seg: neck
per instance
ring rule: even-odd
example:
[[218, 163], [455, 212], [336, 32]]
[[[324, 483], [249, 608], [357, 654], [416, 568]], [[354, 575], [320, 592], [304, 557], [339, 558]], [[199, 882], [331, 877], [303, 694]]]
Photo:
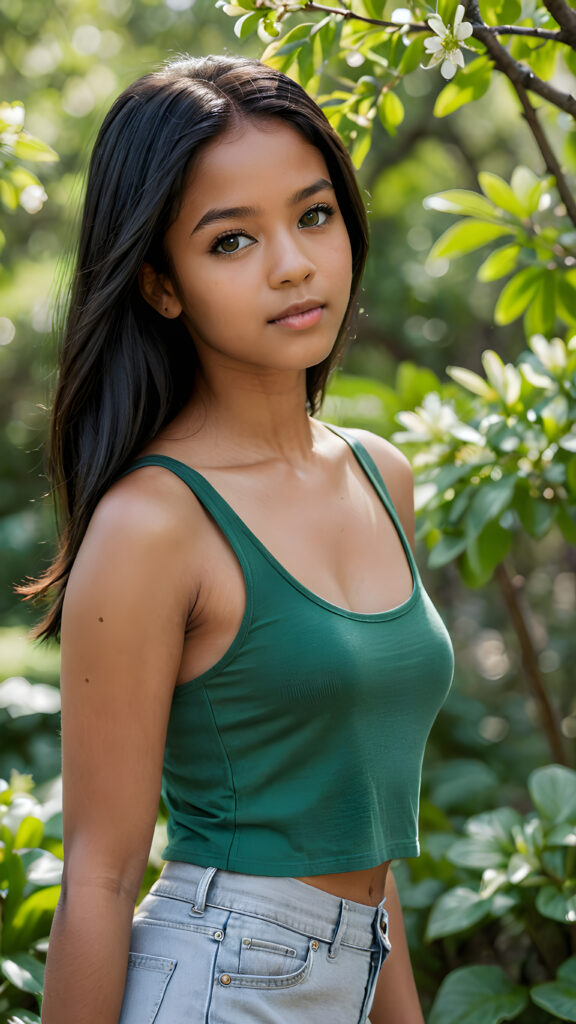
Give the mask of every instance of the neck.
[[306, 409], [306, 382], [305, 369], [292, 373], [272, 371], [255, 373], [253, 368], [245, 370], [209, 378], [203, 373], [198, 376], [193, 396], [166, 435], [166, 439], [189, 434], [209, 440], [212, 461], [224, 464], [261, 461], [276, 459], [296, 467], [312, 459], [316, 433], [313, 421]]

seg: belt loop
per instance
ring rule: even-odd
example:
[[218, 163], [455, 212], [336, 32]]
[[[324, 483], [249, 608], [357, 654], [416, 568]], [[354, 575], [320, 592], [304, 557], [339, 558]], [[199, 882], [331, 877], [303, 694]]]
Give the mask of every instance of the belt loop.
[[346, 901], [342, 899], [341, 903], [339, 916], [335, 931], [328, 952], [328, 957], [333, 960], [337, 957], [341, 943], [343, 938], [348, 910], [348, 905]]
[[211, 882], [218, 869], [215, 867], [207, 867], [203, 873], [198, 884], [194, 900], [190, 903], [192, 913], [202, 915], [205, 910], [207, 894]]

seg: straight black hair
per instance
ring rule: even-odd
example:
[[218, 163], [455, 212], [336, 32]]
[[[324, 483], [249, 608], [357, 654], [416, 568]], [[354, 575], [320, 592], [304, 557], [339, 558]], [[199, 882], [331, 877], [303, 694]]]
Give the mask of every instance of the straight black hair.
[[67, 579], [97, 502], [127, 466], [184, 405], [193, 391], [197, 363], [192, 339], [179, 319], [169, 320], [154, 311], [143, 299], [137, 280], [144, 261], [159, 271], [167, 269], [162, 240], [178, 213], [187, 176], [202, 144], [219, 136], [240, 119], [280, 118], [297, 129], [324, 156], [350, 239], [353, 265], [350, 301], [335, 344], [326, 360], [306, 370], [307, 407], [312, 414], [319, 409], [331, 370], [341, 358], [366, 259], [368, 236], [366, 216], [350, 157], [322, 111], [297, 83], [254, 59], [214, 56], [203, 58], [182, 57], [137, 80], [118, 97], [102, 124], [91, 157], [76, 265], [61, 352], [59, 381], [53, 406], [48, 451], [48, 474], [60, 515], [59, 551], [50, 568], [37, 580], [29, 581], [18, 589], [27, 598], [50, 600], [50, 607], [35, 631], [36, 637], [58, 636]]

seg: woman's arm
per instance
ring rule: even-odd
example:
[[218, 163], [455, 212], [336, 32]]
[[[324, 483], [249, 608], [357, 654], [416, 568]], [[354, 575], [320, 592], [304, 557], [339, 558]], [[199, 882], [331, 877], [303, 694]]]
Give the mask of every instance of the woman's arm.
[[42, 1016], [43, 1024], [118, 1024], [126, 975], [133, 910], [147, 861], [158, 807], [164, 744], [174, 682], [177, 677], [190, 601], [189, 551], [195, 523], [188, 518], [187, 541], [184, 536], [181, 492], [172, 503], [173, 481], [160, 469], [145, 469], [120, 481], [105, 497], [95, 513], [74, 566], [66, 592], [62, 628], [62, 730], [64, 841], [65, 862], [63, 887], [50, 938]]
[[406, 937], [401, 906], [395, 881], [391, 870], [389, 870], [385, 889], [387, 910], [389, 918], [389, 937], [392, 948], [381, 970], [370, 1015], [370, 1024], [425, 1024], [414, 979]]

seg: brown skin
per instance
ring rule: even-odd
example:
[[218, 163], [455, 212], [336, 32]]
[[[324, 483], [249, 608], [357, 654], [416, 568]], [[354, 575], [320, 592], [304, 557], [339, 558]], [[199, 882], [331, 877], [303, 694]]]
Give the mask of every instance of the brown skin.
[[[249, 125], [207, 146], [192, 174], [182, 211], [166, 237], [175, 279], [142, 268], [141, 289], [149, 302], [166, 317], [182, 316], [198, 349], [203, 375], [187, 407], [147, 449], [181, 459], [204, 474], [288, 571], [328, 602], [360, 612], [382, 611], [406, 601], [412, 589], [411, 573], [401, 542], [383, 505], [347, 445], [305, 411], [305, 369], [328, 355], [345, 311], [352, 276], [348, 237], [330, 185], [320, 185], [313, 196], [294, 203], [294, 193], [329, 178], [322, 156], [286, 124]], [[73, 569], [65, 598], [62, 632], [62, 713], [65, 869], [64, 888], [51, 935], [42, 1024], [117, 1024], [122, 999], [133, 909], [148, 856], [157, 811], [165, 737], [173, 689], [209, 668], [228, 649], [244, 614], [245, 588], [241, 568], [222, 532], [183, 482], [162, 468], [149, 466], [118, 481], [99, 503]], [[418, 1024], [422, 1021], [393, 880], [384, 863], [367, 870], [302, 878], [309, 884], [374, 907], [387, 893], [393, 946], [373, 1008], [371, 1024]], [[406, 457], [380, 437], [359, 429], [356, 433], [377, 461], [411, 542], [413, 537], [413, 483]], [[317, 323], [300, 331], [269, 322], [290, 305], [311, 298], [323, 308]], [[253, 206], [257, 211], [194, 229], [208, 209]], [[224, 231], [243, 239], [235, 253], [214, 254], [214, 239]], [[318, 202], [331, 203], [334, 215], [306, 213]]]

